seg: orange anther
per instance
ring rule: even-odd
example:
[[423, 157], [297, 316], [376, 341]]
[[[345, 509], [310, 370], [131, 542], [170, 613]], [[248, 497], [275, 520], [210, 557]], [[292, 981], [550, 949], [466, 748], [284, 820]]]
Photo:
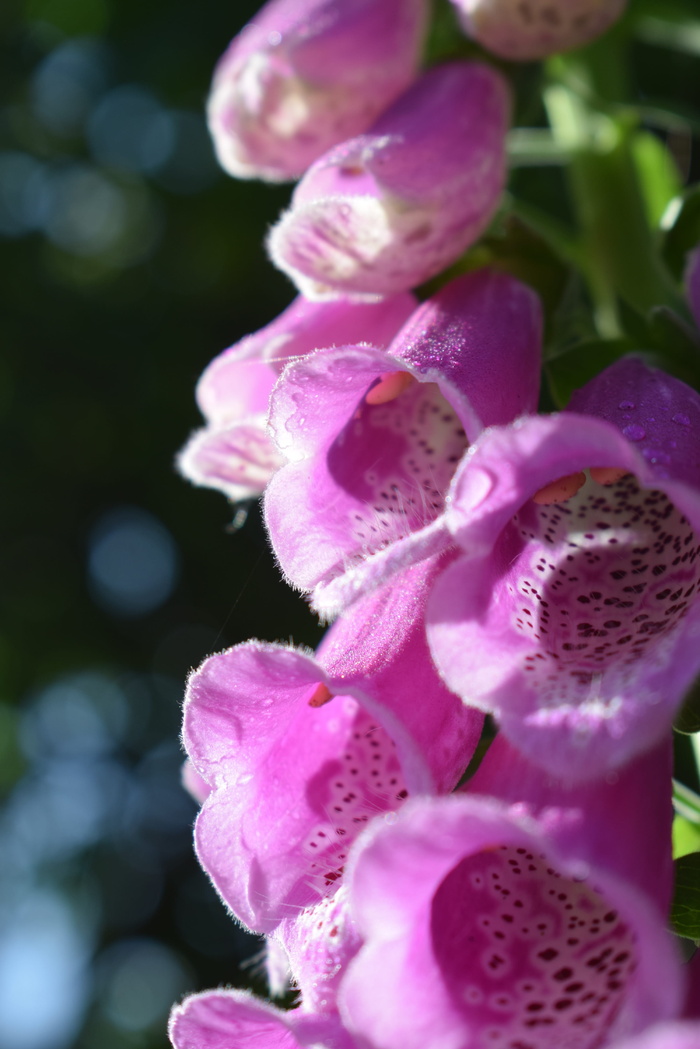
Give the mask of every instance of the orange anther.
[[333, 698], [333, 695], [324, 683], [319, 683], [308, 700], [308, 705], [315, 708], [321, 707]]
[[399, 371], [399, 372], [381, 374], [379, 383], [370, 389], [365, 398], [366, 403], [370, 405], [380, 405], [394, 400], [408, 388], [415, 380], [411, 373]]
[[590, 475], [593, 480], [602, 485], [611, 485], [628, 475], [630, 471], [623, 468], [611, 467], [590, 467]]
[[533, 501], [539, 505], [549, 505], [563, 502], [575, 495], [586, 482], [586, 474], [582, 471], [577, 473], [565, 476], [541, 488], [533, 497]]

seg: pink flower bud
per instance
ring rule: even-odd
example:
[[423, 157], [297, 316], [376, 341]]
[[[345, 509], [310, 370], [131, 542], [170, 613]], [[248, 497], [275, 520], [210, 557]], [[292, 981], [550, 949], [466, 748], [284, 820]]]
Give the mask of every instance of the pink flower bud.
[[385, 346], [413, 311], [417, 302], [411, 294], [402, 294], [377, 303], [354, 303], [346, 301], [314, 303], [298, 298], [271, 323], [230, 347], [212, 361], [198, 382], [196, 396], [207, 426], [194, 433], [178, 458], [178, 466], [182, 474], [195, 484], [218, 489], [234, 501], [258, 496], [282, 461], [267, 434], [266, 419], [270, 394], [277, 378], [290, 358], [300, 358], [318, 348], [333, 346], [348, 339]]
[[308, 298], [332, 298], [344, 293], [363, 298], [387, 295], [418, 285], [453, 262], [482, 233], [497, 206], [505, 176], [505, 137], [509, 115], [509, 92], [505, 81], [495, 69], [479, 63], [454, 62], [430, 70], [377, 121], [369, 133], [345, 143], [322, 157], [307, 173], [293, 195], [292, 206], [272, 231], [268, 245], [273, 261], [293, 279]]
[[271, 0], [234, 40], [216, 68], [208, 108], [209, 124], [220, 163], [232, 175], [243, 178], [260, 178], [275, 181], [297, 178], [319, 156], [335, 144], [362, 132], [411, 82], [416, 74], [426, 18], [426, 0]]
[[627, 0], [451, 0], [458, 8], [465, 31], [490, 51], [510, 60], [534, 60], [556, 53], [583, 46], [603, 33], [619, 18]]

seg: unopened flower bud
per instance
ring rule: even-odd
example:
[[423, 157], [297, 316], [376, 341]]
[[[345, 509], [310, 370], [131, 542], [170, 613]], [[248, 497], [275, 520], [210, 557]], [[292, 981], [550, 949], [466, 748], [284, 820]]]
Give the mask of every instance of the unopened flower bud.
[[495, 69], [480, 63], [453, 62], [430, 70], [375, 123], [370, 132], [334, 148], [315, 164], [296, 188], [290, 209], [273, 230], [268, 244], [274, 262], [295, 281], [306, 297], [318, 299], [347, 294], [362, 298], [383, 296], [418, 285], [448, 266], [483, 232], [497, 205], [505, 177], [505, 141], [510, 105], [507, 83]]
[[280, 181], [299, 177], [315, 159], [335, 144], [364, 131], [387, 106], [412, 82], [417, 70], [426, 18], [426, 0], [271, 0], [233, 41], [216, 68], [208, 109], [209, 124], [220, 163], [232, 176]]
[[502, 57], [513, 60], [536, 60], [551, 54], [583, 46], [605, 32], [620, 17], [627, 0], [453, 0], [459, 11], [461, 20], [466, 32], [489, 50]]

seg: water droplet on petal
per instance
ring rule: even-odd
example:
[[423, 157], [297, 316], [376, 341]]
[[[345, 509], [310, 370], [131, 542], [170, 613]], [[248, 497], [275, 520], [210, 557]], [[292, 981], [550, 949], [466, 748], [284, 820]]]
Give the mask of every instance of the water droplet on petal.
[[668, 454], [662, 451], [653, 449], [646, 448], [642, 450], [642, 455], [653, 464], [661, 464], [666, 465], [670, 463], [670, 458]]
[[676, 413], [672, 418], [672, 420], [680, 425], [685, 426], [690, 426], [690, 420], [688, 416], [683, 413]]
[[635, 405], [632, 401], [624, 400], [619, 403], [619, 408], [622, 410], [631, 410], [635, 408]]
[[646, 436], [646, 432], [642, 427], [637, 424], [630, 424], [622, 430], [623, 435], [632, 441], [642, 441]]

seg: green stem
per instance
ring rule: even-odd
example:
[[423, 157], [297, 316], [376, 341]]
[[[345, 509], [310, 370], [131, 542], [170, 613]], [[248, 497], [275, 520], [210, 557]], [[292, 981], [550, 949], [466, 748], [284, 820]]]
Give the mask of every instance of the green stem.
[[[650, 228], [633, 158], [632, 141], [637, 126], [629, 116], [614, 117], [597, 109], [591, 99], [596, 98], [594, 68], [586, 68], [584, 51], [577, 58], [573, 72], [562, 57], [550, 61], [549, 70], [554, 82], [545, 90], [545, 102], [554, 137], [572, 155], [568, 170], [571, 194], [580, 229], [585, 266], [584, 271], [594, 304], [596, 323], [602, 337], [618, 337], [621, 333], [617, 302], [619, 296], [645, 317], [654, 306], [665, 305], [678, 309], [679, 297], [675, 284], [660, 260], [653, 233]], [[572, 84], [579, 79], [588, 89], [580, 93]]]
[[673, 782], [673, 804], [676, 812], [691, 822], [696, 824], [700, 824], [700, 797], [679, 781], [674, 779]]

